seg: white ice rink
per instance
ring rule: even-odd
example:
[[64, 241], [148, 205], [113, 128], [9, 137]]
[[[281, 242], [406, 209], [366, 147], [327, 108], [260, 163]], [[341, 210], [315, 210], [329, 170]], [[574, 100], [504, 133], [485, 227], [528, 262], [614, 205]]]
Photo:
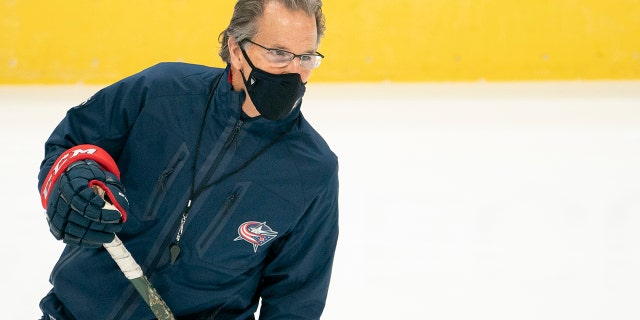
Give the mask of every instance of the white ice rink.
[[[640, 317], [640, 82], [581, 82], [426, 84], [310, 84], [302, 110], [331, 145], [340, 158], [341, 198], [341, 232], [330, 292], [323, 319], [544, 320], [636, 320]], [[37, 175], [45, 140], [67, 109], [87, 99], [98, 87], [78, 86], [0, 86], [1, 209], [0, 274], [1, 280], [0, 319], [38, 319], [38, 301], [49, 290], [48, 275], [63, 247], [49, 233], [37, 193]]]

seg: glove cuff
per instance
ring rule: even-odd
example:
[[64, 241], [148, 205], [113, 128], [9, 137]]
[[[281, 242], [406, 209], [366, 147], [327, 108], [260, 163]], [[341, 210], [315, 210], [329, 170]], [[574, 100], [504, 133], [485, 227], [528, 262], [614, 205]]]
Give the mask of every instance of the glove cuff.
[[87, 159], [92, 160], [99, 164], [104, 170], [113, 174], [120, 180], [120, 172], [113, 158], [103, 149], [97, 146], [88, 144], [82, 144], [69, 149], [60, 155], [53, 165], [46, 177], [42, 186], [40, 194], [41, 198], [42, 206], [46, 209], [51, 190], [62, 173], [74, 162]]

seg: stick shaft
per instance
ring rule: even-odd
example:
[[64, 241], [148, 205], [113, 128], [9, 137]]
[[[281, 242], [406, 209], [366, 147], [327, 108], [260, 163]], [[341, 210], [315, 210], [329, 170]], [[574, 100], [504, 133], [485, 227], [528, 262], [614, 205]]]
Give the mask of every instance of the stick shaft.
[[130, 280], [143, 299], [149, 306], [156, 317], [160, 320], [174, 320], [175, 318], [167, 305], [143, 273], [140, 267], [131, 255], [119, 238], [115, 236], [113, 241], [103, 245], [124, 274], [126, 278]]

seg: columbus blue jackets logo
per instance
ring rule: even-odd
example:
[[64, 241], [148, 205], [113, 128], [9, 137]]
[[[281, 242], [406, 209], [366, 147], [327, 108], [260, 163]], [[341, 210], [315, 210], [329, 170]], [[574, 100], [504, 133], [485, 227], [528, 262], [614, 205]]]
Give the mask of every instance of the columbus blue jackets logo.
[[233, 240], [236, 241], [243, 240], [248, 242], [253, 245], [254, 252], [257, 252], [257, 248], [265, 244], [276, 237], [278, 236], [278, 232], [272, 230], [265, 222], [260, 222], [250, 221], [244, 223], [239, 226], [238, 231], [239, 236]]

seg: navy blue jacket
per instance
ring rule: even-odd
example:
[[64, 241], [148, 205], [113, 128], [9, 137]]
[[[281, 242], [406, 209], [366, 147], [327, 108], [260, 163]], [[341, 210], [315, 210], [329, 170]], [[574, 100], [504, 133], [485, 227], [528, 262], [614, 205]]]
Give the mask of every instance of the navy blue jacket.
[[[304, 118], [298, 105], [286, 119], [273, 122], [260, 117], [245, 119], [240, 112], [245, 93], [233, 91], [226, 70], [180, 63], [163, 63], [150, 68], [103, 89], [81, 105], [71, 109], [46, 142], [39, 178], [40, 186], [56, 158], [68, 148], [81, 144], [92, 144], [102, 147], [116, 160], [130, 205], [127, 221], [119, 236], [174, 313], [180, 317], [202, 313], [217, 314], [216, 319], [250, 319], [262, 297], [261, 319], [318, 319], [324, 307], [338, 234], [338, 159], [320, 136]], [[77, 319], [154, 319], [152, 313], [104, 249], [89, 249], [67, 246], [51, 274], [53, 296]], [[170, 264], [169, 246], [175, 239], [183, 211], [193, 194], [192, 205], [180, 241], [181, 253], [175, 264]], [[251, 237], [251, 227], [269, 231], [262, 237]]]

